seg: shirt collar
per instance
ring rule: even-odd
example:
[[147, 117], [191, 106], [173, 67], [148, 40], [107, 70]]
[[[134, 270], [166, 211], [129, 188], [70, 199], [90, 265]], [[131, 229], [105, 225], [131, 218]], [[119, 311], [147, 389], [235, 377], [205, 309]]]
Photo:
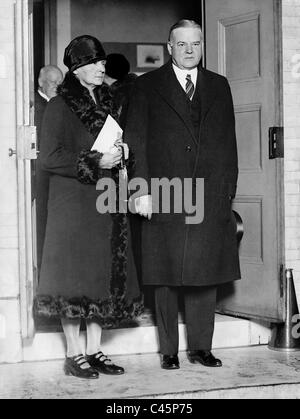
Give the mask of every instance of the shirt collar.
[[38, 92], [42, 98], [44, 98], [48, 103], [50, 100], [50, 98], [47, 98], [49, 97], [40, 90], [38, 90]]
[[186, 78], [189, 73], [191, 76], [192, 81], [194, 84], [194, 86], [196, 86], [198, 73], [198, 69], [197, 67], [193, 69], [189, 70], [183, 69], [178, 68], [174, 63], [172, 65], [175, 73], [178, 80], [182, 86], [185, 86], [186, 82]]
[[198, 71], [198, 68], [196, 67], [190, 70], [185, 69], [181, 69], [178, 67], [173, 63], [172, 62], [173, 68], [176, 74], [184, 74], [186, 76], [187, 74], [196, 75], [197, 75]]

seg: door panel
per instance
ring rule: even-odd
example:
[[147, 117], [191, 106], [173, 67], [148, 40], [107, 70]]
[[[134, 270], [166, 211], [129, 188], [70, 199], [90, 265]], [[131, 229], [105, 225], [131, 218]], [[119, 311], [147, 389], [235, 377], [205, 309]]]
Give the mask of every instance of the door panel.
[[236, 126], [239, 160], [239, 177], [237, 195], [233, 207], [243, 218], [245, 232], [240, 248], [240, 255], [242, 275], [242, 281], [221, 288], [219, 298], [219, 310], [224, 313], [276, 321], [283, 321], [283, 279], [280, 274], [283, 261], [283, 250], [280, 226], [280, 203], [281, 161], [269, 159], [268, 134], [269, 127], [280, 123], [276, 106], [278, 102], [277, 85], [278, 75], [276, 75], [278, 47], [276, 43], [276, 14], [279, 2], [270, 0], [206, 0], [206, 68], [226, 76], [231, 86], [235, 106]]

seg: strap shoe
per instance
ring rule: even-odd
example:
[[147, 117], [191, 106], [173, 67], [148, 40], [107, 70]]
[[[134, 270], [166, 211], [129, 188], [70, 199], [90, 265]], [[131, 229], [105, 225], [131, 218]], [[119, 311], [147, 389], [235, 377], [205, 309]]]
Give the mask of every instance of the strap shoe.
[[64, 365], [64, 371], [66, 375], [86, 379], [95, 379], [99, 378], [99, 375], [97, 371], [93, 368], [90, 365], [82, 354], [72, 357], [66, 357]]
[[92, 355], [88, 355], [86, 356], [87, 360], [91, 366], [99, 372], [103, 374], [110, 375], [123, 375], [125, 372], [123, 368], [112, 363], [112, 361], [105, 355], [101, 352], [101, 351], [97, 353]]

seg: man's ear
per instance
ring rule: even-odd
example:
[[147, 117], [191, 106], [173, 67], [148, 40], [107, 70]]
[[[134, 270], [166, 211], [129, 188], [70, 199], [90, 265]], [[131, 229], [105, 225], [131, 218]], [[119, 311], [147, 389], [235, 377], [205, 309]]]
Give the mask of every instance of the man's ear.
[[172, 55], [172, 45], [170, 41], [167, 43], [167, 48], [170, 55]]

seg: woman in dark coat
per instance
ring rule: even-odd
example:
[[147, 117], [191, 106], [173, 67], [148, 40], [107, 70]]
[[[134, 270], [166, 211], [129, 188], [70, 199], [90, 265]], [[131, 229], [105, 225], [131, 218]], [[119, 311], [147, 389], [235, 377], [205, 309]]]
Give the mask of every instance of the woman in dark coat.
[[[97, 378], [99, 373], [112, 374], [124, 374], [123, 368], [116, 366], [101, 352], [100, 345], [102, 328], [119, 325], [123, 320], [132, 320], [141, 313], [142, 304], [132, 254], [128, 246], [128, 234], [126, 214], [116, 213], [101, 214], [97, 212], [96, 203], [98, 196], [95, 185], [100, 177], [113, 178], [117, 183], [119, 172], [118, 168], [122, 155], [119, 140], [111, 152], [102, 154], [96, 151], [90, 151], [108, 115], [118, 118], [108, 88], [96, 89], [103, 83], [105, 68], [105, 53], [100, 42], [91, 36], [80, 36], [72, 41], [65, 51], [64, 63], [70, 69], [58, 91], [58, 96], [50, 101], [43, 121], [41, 152], [40, 156], [44, 169], [51, 173], [46, 236], [39, 285], [35, 302], [36, 315], [60, 317], [67, 342], [67, 355], [65, 363], [65, 373], [83, 378]], [[79, 342], [79, 334], [81, 319], [86, 319], [87, 339], [86, 358], [82, 354]]]

